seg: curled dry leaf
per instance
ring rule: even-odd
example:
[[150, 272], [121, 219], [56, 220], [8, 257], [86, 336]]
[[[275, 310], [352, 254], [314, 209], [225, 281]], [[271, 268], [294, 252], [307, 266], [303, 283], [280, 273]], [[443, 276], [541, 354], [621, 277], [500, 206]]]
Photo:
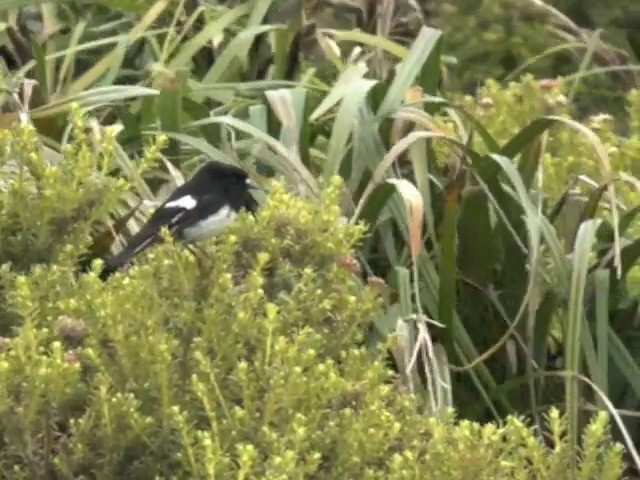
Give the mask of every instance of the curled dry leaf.
[[402, 197], [404, 202], [407, 214], [409, 232], [410, 250], [412, 258], [414, 262], [419, 254], [422, 244], [422, 237], [424, 213], [424, 205], [422, 196], [416, 187], [408, 180], [393, 178], [386, 181], [394, 185]]
[[405, 104], [411, 104], [419, 102], [423, 96], [423, 92], [422, 88], [418, 85], [413, 85], [406, 91], [404, 95], [404, 100], [403, 98]]
[[483, 97], [477, 101], [478, 105], [483, 108], [490, 108], [494, 106], [494, 102], [492, 98], [488, 97]]
[[556, 80], [554, 79], [550, 79], [546, 78], [548, 79], [540, 79], [538, 82], [539, 87], [546, 90], [551, 90], [558, 87], [560, 83]]
[[367, 277], [367, 281], [368, 285], [376, 291], [382, 293], [386, 292], [388, 288], [387, 284], [386, 284], [385, 280], [380, 277], [371, 275], [373, 276], [371, 276]]
[[338, 263], [339, 265], [355, 274], [359, 274], [361, 271], [360, 266], [357, 260], [352, 257], [345, 256], [338, 259]]
[[316, 35], [317, 41], [320, 47], [323, 51], [326, 57], [332, 61], [333, 63], [337, 63], [341, 62], [342, 53], [337, 43], [331, 38], [327, 35], [319, 32]]
[[[404, 118], [395, 118], [392, 125], [390, 138], [393, 144], [397, 143], [402, 138], [406, 136], [412, 129], [415, 122], [411, 122]], [[414, 85], [406, 90], [403, 99], [403, 103], [406, 105], [416, 104], [423, 98], [423, 89], [418, 85]]]
[[393, 121], [390, 133], [390, 139], [392, 144], [396, 144], [399, 140], [408, 134], [411, 130], [413, 126], [406, 120], [399, 118], [395, 118]]

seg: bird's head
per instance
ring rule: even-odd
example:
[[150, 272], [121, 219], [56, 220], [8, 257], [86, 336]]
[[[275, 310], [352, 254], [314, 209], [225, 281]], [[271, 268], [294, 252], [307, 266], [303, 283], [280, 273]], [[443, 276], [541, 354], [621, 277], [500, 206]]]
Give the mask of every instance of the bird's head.
[[201, 169], [210, 179], [214, 183], [219, 183], [223, 185], [243, 185], [247, 190], [252, 189], [263, 189], [249, 177], [248, 173], [241, 168], [233, 165], [212, 160], [210, 160], [201, 167]]

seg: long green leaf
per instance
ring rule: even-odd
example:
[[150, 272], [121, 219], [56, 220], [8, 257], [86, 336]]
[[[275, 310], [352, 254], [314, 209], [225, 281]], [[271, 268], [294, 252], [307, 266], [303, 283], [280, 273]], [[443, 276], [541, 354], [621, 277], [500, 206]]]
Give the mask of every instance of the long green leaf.
[[[607, 270], [597, 269], [593, 274], [595, 297], [595, 312], [597, 359], [597, 369], [593, 376], [594, 383], [606, 394], [609, 395], [609, 340], [608, 336], [609, 320], [609, 299], [610, 275]], [[603, 403], [599, 401], [601, 408], [604, 408]]]
[[444, 187], [444, 217], [440, 229], [439, 241], [440, 251], [438, 304], [438, 321], [444, 325], [449, 349], [453, 351], [453, 342], [456, 335], [454, 317], [457, 296], [456, 292], [458, 271], [456, 263], [457, 257], [457, 231], [460, 195], [464, 184], [464, 172], [456, 176]]
[[269, 32], [281, 27], [270, 25], [260, 25], [242, 30], [220, 53], [214, 64], [205, 75], [201, 82], [205, 85], [210, 85], [220, 82], [227, 81], [233, 70], [232, 66], [233, 62], [243, 60], [247, 58], [250, 42], [258, 35]]
[[441, 31], [426, 27], [422, 27], [417, 37], [413, 43], [408, 54], [396, 68], [396, 75], [376, 113], [376, 117], [379, 119], [385, 118], [396, 110], [401, 104], [406, 92], [413, 83], [431, 54], [441, 35]]
[[327, 179], [334, 175], [339, 171], [342, 161], [347, 156], [347, 143], [357, 123], [359, 110], [371, 88], [377, 83], [373, 80], [361, 79], [356, 79], [345, 93], [332, 126], [332, 130], [327, 151], [327, 159], [323, 168], [323, 176]]
[[368, 46], [377, 49], [381, 49], [401, 59], [405, 58], [409, 51], [408, 49], [399, 44], [381, 36], [355, 30], [319, 29], [319, 33], [327, 35], [334, 38], [338, 42], [353, 42]]
[[319, 192], [319, 187], [315, 179], [300, 161], [299, 158], [292, 157], [291, 152], [280, 142], [254, 126], [246, 122], [230, 116], [221, 116], [217, 117], [212, 117], [192, 122], [184, 127], [198, 127], [210, 124], [224, 124], [246, 133], [263, 142], [273, 150], [277, 154], [278, 164], [271, 165], [290, 179], [293, 185], [302, 186], [305, 193], [314, 195]]
[[343, 71], [336, 81], [333, 87], [327, 96], [325, 96], [320, 104], [310, 115], [309, 120], [313, 122], [317, 120], [344, 98], [347, 94], [351, 92], [355, 82], [361, 81], [367, 70], [365, 64], [353, 64]]
[[247, 2], [225, 12], [219, 17], [205, 25], [197, 34], [184, 43], [173, 57], [167, 66], [170, 69], [175, 70], [182, 68], [187, 67], [193, 56], [214, 37], [224, 32], [226, 28], [234, 24], [241, 18], [249, 13], [251, 9], [251, 3]]
[[69, 94], [75, 94], [83, 91], [95, 82], [112, 66], [113, 62], [117, 60], [122, 53], [123, 44], [129, 44], [139, 39], [161, 15], [169, 5], [170, 0], [158, 0], [148, 8], [145, 14], [126, 36], [127, 40], [122, 42], [111, 51], [104, 56], [71, 84], [67, 90]]
[[[587, 274], [589, 267], [590, 255], [595, 239], [600, 220], [589, 220], [581, 225], [576, 238], [576, 247], [574, 251], [569, 296], [569, 300], [565, 331], [565, 369], [576, 374], [580, 373], [582, 329], [585, 322], [584, 307], [584, 302]], [[579, 439], [579, 405], [580, 401], [579, 386], [577, 378], [571, 376], [565, 378], [565, 406], [569, 423], [570, 439], [570, 445], [577, 446]]]
[[[170, 132], [163, 132], [163, 134], [187, 145], [200, 152], [210, 159], [216, 160], [225, 163], [233, 163], [229, 156], [217, 148], [211, 145], [204, 139], [183, 133], [168, 131]], [[152, 135], [158, 134], [156, 132], [151, 131], [146, 133]]]
[[141, 97], [158, 95], [158, 90], [145, 87], [135, 86], [126, 86], [118, 85], [107, 87], [99, 87], [70, 96], [35, 109], [30, 112], [31, 118], [42, 118], [62, 113], [70, 110], [73, 104], [75, 103], [84, 108], [91, 108], [100, 105], [104, 105]]

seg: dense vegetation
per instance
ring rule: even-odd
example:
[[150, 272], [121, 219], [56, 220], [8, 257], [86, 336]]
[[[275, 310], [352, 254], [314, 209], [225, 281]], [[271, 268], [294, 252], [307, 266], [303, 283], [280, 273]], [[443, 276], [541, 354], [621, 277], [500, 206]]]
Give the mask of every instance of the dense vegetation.
[[[621, 478], [622, 444], [627, 466], [640, 466], [635, 446], [640, 440], [640, 336], [640, 94], [633, 3], [618, 0], [601, 3], [492, 0], [459, 2], [365, 1], [75, 1], [48, 3], [13, 0], [2, 3], [3, 81], [0, 141], [0, 336], [0, 474], [4, 478], [225, 478], [432, 478], [592, 478]], [[150, 211], [206, 157], [239, 164], [267, 188], [256, 218], [244, 214], [228, 232], [202, 244], [198, 256], [171, 242], [145, 252], [133, 268], [102, 283], [97, 276], [101, 258], [120, 247]]]

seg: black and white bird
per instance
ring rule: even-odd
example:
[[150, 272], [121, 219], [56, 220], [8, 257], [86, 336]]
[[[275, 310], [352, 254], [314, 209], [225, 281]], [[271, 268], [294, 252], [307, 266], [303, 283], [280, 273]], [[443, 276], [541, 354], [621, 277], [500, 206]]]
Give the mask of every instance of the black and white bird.
[[253, 214], [258, 205], [250, 190], [259, 187], [253, 183], [246, 172], [242, 168], [211, 160], [206, 163], [187, 181], [175, 189], [163, 204], [157, 208], [138, 232], [131, 237], [122, 251], [106, 260], [101, 275], [102, 280], [106, 278], [117, 270], [129, 264], [134, 257], [161, 240], [160, 231], [166, 226], [173, 237], [186, 243], [192, 243], [216, 234], [225, 229], [234, 219], [241, 210], [246, 209]]

